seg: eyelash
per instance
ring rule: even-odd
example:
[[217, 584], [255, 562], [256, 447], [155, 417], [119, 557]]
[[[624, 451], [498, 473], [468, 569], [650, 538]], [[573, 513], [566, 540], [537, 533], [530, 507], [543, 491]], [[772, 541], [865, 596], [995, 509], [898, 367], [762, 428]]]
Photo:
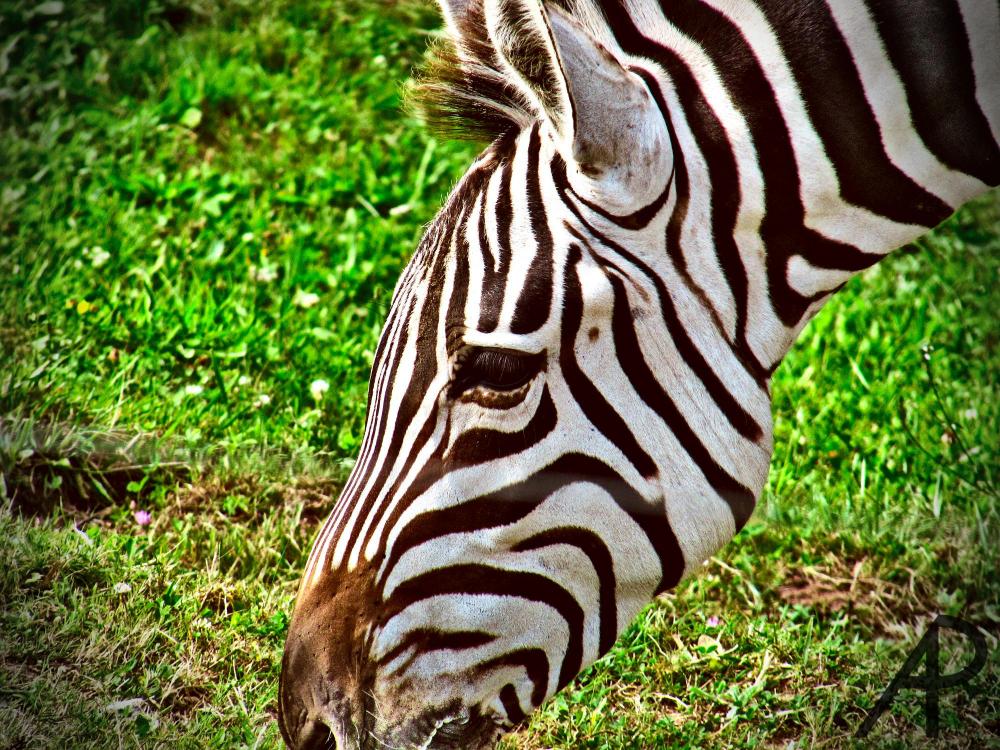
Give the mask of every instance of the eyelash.
[[460, 355], [452, 387], [452, 395], [458, 395], [476, 388], [484, 388], [491, 391], [504, 393], [516, 391], [529, 382], [543, 369], [545, 361], [544, 352], [530, 354], [497, 348], [473, 347]]

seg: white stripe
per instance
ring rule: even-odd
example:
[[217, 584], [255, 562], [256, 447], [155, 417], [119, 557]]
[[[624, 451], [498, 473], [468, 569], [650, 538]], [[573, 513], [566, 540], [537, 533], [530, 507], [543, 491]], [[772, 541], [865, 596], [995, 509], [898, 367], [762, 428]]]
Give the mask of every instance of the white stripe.
[[[483, 217], [484, 206], [495, 206], [496, 179], [490, 179], [484, 195], [481, 195], [474, 206], [467, 225], [466, 238], [469, 247], [468, 268], [468, 292], [465, 304], [465, 329], [475, 329], [482, 313], [485, 271], [484, 254], [479, 238], [479, 224]], [[488, 211], [486, 224], [489, 225], [489, 214], [495, 215], [495, 211]], [[494, 194], [494, 200], [490, 199], [491, 190]], [[487, 243], [489, 230], [487, 226]]]
[[[527, 282], [532, 262], [538, 251], [538, 243], [532, 233], [528, 205], [528, 157], [530, 149], [531, 129], [525, 131], [519, 136], [513, 161], [511, 165], [510, 193], [512, 214], [509, 258], [510, 262], [506, 277], [502, 280], [504, 292], [503, 302], [498, 324], [499, 328], [509, 330], [521, 292]], [[542, 138], [542, 144], [546, 143], [548, 139]]]
[[854, 276], [857, 272], [845, 270], [832, 270], [816, 266], [803, 256], [796, 254], [789, 257], [786, 267], [786, 281], [791, 288], [803, 296], [808, 297], [822, 293], [829, 293]]

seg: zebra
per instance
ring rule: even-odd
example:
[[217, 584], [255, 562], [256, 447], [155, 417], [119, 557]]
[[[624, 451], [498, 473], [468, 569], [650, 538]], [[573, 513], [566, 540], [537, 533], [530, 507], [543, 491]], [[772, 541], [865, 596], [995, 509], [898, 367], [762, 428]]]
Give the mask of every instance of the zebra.
[[765, 481], [773, 447], [769, 379], [805, 323], [849, 278], [940, 223], [960, 205], [1000, 183], [1000, 11], [993, 0], [439, 0], [447, 30], [418, 89], [431, 123], [493, 139], [450, 193], [398, 282], [373, 364], [365, 430], [359, 457], [307, 560], [289, 627], [279, 681], [279, 723], [291, 748], [487, 748], [605, 652], [649, 600], [694, 572], [746, 524]]

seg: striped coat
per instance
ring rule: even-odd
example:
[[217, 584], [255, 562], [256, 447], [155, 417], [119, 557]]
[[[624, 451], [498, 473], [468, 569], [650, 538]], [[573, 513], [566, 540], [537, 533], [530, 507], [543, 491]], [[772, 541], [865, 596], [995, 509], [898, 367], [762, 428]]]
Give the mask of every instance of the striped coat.
[[847, 279], [946, 219], [958, 205], [1000, 183], [1000, 9], [991, 0], [565, 0], [441, 0], [450, 42], [439, 49], [421, 86], [429, 117], [450, 128], [489, 135], [493, 140], [453, 190], [398, 283], [373, 368], [364, 441], [355, 468], [315, 543], [304, 573], [286, 645], [279, 693], [282, 733], [291, 748], [486, 748], [607, 650], [644, 604], [697, 568], [745, 524], [763, 487], [772, 450], [769, 378], [805, 323]]

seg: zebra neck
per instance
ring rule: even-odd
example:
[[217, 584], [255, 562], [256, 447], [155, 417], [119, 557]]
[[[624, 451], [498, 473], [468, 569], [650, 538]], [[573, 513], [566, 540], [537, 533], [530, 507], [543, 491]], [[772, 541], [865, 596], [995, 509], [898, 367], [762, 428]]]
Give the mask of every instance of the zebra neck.
[[666, 250], [681, 277], [710, 310], [726, 335], [756, 370], [772, 373], [807, 322], [837, 290], [853, 276], [945, 220], [958, 205], [1000, 183], [1000, 65], [994, 51], [1000, 47], [1000, 21], [995, 3], [967, 0], [955, 4], [890, 0], [873, 5], [857, 0], [789, 4], [783, 0], [734, 3], [723, 0], [604, 0], [599, 9], [584, 1], [575, 10], [601, 41], [646, 78], [668, 116], [674, 152], [674, 194], [665, 233]]

